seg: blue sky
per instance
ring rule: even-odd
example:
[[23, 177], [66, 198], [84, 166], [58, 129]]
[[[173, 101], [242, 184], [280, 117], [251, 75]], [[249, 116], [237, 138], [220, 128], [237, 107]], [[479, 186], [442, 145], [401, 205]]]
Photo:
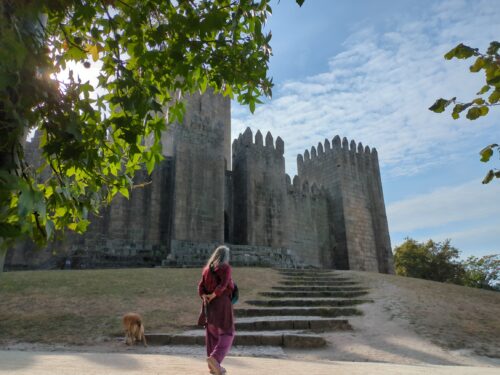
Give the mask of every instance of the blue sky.
[[482, 185], [481, 180], [493, 163], [485, 164], [479, 161], [478, 153], [485, 145], [500, 141], [500, 108], [493, 108], [488, 116], [472, 122], [466, 119], [452, 120], [449, 114], [434, 114], [427, 109], [438, 97], [470, 99], [484, 84], [484, 76], [468, 72], [470, 61], [444, 60], [443, 55], [460, 42], [485, 50], [491, 40], [500, 40], [500, 6], [497, 0], [472, 1], [460, 0], [435, 1], [381, 0], [307, 0], [301, 9], [291, 0], [282, 0], [273, 4], [273, 14], [267, 26], [273, 32], [270, 73], [275, 83], [272, 99], [259, 106], [253, 116], [246, 108], [233, 103], [232, 112], [233, 138], [249, 126], [252, 130], [271, 131], [274, 137], [281, 136], [285, 142], [286, 171], [292, 176], [296, 173], [296, 155], [338, 134], [378, 149], [392, 244], [396, 246], [409, 236], [418, 240], [450, 238], [464, 256], [500, 253], [500, 181]]

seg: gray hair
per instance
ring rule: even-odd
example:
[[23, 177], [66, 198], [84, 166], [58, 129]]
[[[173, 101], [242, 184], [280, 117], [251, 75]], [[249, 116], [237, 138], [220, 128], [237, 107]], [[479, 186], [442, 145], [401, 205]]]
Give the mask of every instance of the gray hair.
[[220, 246], [215, 249], [215, 250], [210, 257], [206, 265], [208, 267], [214, 268], [220, 265], [221, 264], [225, 264], [229, 263], [230, 249], [226, 246]]

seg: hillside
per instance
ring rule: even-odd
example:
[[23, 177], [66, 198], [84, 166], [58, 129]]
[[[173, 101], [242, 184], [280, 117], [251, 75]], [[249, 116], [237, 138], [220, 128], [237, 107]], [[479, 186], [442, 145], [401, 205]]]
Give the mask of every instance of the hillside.
[[[32, 343], [46, 347], [54, 344], [97, 346], [112, 351], [120, 350], [115, 338], [122, 335], [119, 317], [126, 312], [135, 311], [143, 314], [148, 332], [177, 332], [196, 323], [200, 305], [196, 290], [200, 269], [162, 269], [154, 269], [16, 272], [0, 274], [0, 348], [17, 347], [22, 343]], [[364, 315], [350, 320], [354, 331], [328, 333], [329, 346], [325, 349], [303, 352], [286, 349], [285, 355], [298, 358], [404, 363], [463, 364], [495, 364], [500, 356], [500, 293], [416, 279], [362, 272], [337, 271], [359, 281], [370, 288], [369, 298], [375, 302], [362, 305]], [[240, 287], [241, 307], [245, 306], [244, 300], [258, 298], [258, 294], [276, 284], [280, 277], [274, 270], [259, 268], [234, 268], [234, 277]]]

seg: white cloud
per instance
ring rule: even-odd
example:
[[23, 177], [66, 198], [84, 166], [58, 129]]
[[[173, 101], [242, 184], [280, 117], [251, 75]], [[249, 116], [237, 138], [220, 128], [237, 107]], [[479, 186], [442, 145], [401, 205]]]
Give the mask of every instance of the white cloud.
[[[482, 185], [477, 180], [456, 186], [444, 186], [426, 194], [419, 195], [393, 203], [387, 206], [387, 215], [391, 232], [409, 232], [421, 229], [432, 229], [453, 223], [466, 222], [483, 219], [491, 219], [489, 230], [492, 221], [496, 223], [496, 229], [492, 232], [500, 238], [500, 222], [497, 217], [499, 208], [498, 199], [500, 195], [500, 184], [494, 182], [488, 185]], [[462, 238], [473, 235], [479, 235], [486, 227], [478, 229], [470, 227], [460, 232], [441, 233], [440, 238]]]
[[494, 1], [443, 1], [412, 20], [396, 21], [389, 30], [379, 31], [367, 28], [351, 36], [344, 46], [344, 50], [329, 61], [329, 71], [300, 80], [285, 82], [275, 90], [275, 99], [258, 108], [254, 116], [246, 115], [240, 110], [233, 112], [234, 137], [248, 126], [255, 132], [259, 128], [264, 135], [269, 129], [275, 137], [280, 136], [284, 139], [288, 171], [295, 172], [295, 156], [326, 138], [331, 139], [337, 134], [360, 141], [378, 149], [381, 165], [389, 176], [416, 174], [434, 165], [445, 163], [466, 151], [475, 150], [490, 141], [492, 126], [500, 121], [499, 111], [493, 111], [485, 118], [471, 123], [467, 120], [453, 121], [448, 114], [437, 115], [426, 109], [439, 97], [457, 96], [468, 100], [482, 85], [483, 77], [468, 73], [469, 61], [444, 61], [443, 54], [460, 42], [483, 48], [500, 35], [500, 9]]

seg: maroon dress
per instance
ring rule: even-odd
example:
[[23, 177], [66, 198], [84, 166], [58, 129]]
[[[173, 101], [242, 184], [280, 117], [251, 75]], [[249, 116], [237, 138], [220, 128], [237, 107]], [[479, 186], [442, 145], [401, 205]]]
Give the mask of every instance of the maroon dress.
[[204, 294], [210, 294], [214, 292], [216, 296], [207, 306], [208, 319], [206, 319], [204, 310], [202, 306], [198, 321], [198, 325], [205, 325], [206, 321], [210, 324], [220, 328], [225, 331], [234, 331], [234, 324], [233, 307], [231, 301], [231, 295], [234, 288], [234, 283], [231, 276], [231, 267], [227, 264], [222, 264], [215, 268], [213, 273], [208, 267], [203, 268], [202, 277], [198, 284], [198, 293], [200, 297]]

